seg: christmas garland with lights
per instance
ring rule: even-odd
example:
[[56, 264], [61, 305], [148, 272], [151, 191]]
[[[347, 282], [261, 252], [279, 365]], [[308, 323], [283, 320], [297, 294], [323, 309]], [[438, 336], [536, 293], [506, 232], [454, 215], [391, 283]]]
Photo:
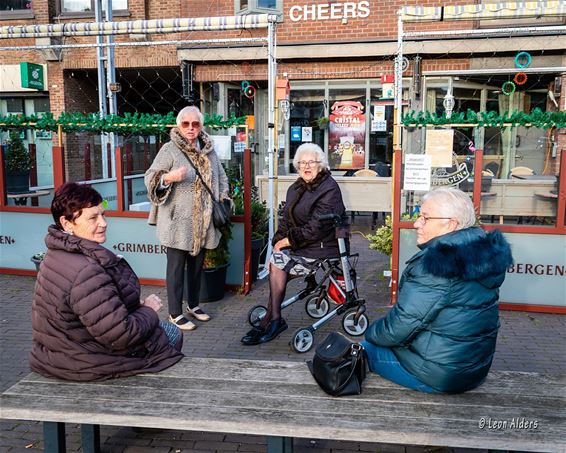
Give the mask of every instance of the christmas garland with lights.
[[[176, 115], [172, 111], [166, 115], [139, 113], [126, 113], [122, 115], [109, 115], [102, 117], [95, 113], [87, 114], [62, 112], [57, 119], [49, 112], [39, 116], [35, 115], [26, 116], [22, 115], [14, 115], [0, 116], [0, 131], [6, 131], [12, 129], [21, 129], [32, 128], [38, 130], [57, 132], [60, 126], [64, 132], [76, 132], [80, 131], [95, 132], [111, 132], [123, 135], [129, 134], [150, 135], [155, 135], [167, 132], [171, 128], [176, 126]], [[244, 125], [246, 121], [246, 116], [237, 117], [232, 114], [226, 121], [218, 114], [209, 115], [204, 113], [204, 126], [216, 129]]]
[[545, 129], [549, 129], [553, 127], [560, 128], [566, 127], [566, 111], [544, 112], [538, 108], [534, 108], [531, 113], [527, 113], [518, 111], [500, 113], [493, 111], [476, 112], [469, 109], [465, 112], [453, 112], [450, 118], [446, 118], [445, 113], [441, 116], [431, 112], [420, 112], [411, 111], [402, 117], [402, 122], [405, 127], [414, 127], [430, 125], [449, 125], [453, 124], [486, 127], [499, 127], [501, 128], [522, 126], [527, 127], [535, 127]]

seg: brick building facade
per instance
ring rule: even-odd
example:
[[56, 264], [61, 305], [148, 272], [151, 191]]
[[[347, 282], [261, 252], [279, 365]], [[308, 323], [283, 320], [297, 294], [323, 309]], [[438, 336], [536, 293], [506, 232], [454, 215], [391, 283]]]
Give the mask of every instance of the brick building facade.
[[[334, 131], [319, 126], [318, 118], [331, 116], [333, 106], [340, 102], [359, 102], [364, 131], [355, 152], [363, 153], [363, 166], [373, 168], [391, 161], [393, 101], [383, 91], [382, 77], [393, 74], [398, 34], [398, 10], [408, 2], [297, 0], [197, 0], [182, 2], [170, 0], [121, 0], [114, 9], [114, 21], [188, 17], [228, 16], [253, 12], [278, 14], [277, 41], [278, 77], [288, 79], [291, 87], [289, 120], [278, 119], [277, 147], [280, 152], [280, 173], [292, 172], [291, 163], [296, 147], [305, 140], [314, 140], [332, 156], [342, 144]], [[564, 31], [528, 32], [524, 30], [498, 35], [445, 35], [404, 39], [404, 51], [409, 64], [403, 75], [405, 109], [443, 112], [443, 99], [451, 89], [456, 101], [456, 111], [492, 109], [501, 112], [511, 108], [527, 112], [536, 107], [546, 110], [565, 110], [566, 70]], [[192, 44], [196, 39], [265, 37], [265, 30], [218, 32], [198, 32], [157, 35], [117, 35], [115, 42], [132, 44], [115, 48], [115, 67], [122, 92], [118, 94], [118, 113], [134, 112], [161, 113], [176, 111], [185, 104], [180, 66], [183, 60], [193, 69], [193, 95], [204, 111], [227, 117], [230, 113], [254, 115], [254, 130], [249, 133], [255, 151], [256, 174], [264, 171], [267, 152], [267, 65], [265, 44]], [[98, 112], [96, 49], [84, 48], [1, 51], [0, 60], [0, 115], [15, 113], [31, 114], [47, 109], [57, 115], [63, 112]], [[486, 150], [486, 154], [501, 155], [496, 176], [506, 177], [510, 167], [525, 164], [540, 172], [557, 171], [560, 153], [566, 145], [565, 130], [546, 132], [517, 128], [509, 138], [498, 131], [472, 131], [468, 128], [458, 130], [460, 134]], [[32, 2], [10, 0], [6, 11], [0, 11], [0, 26], [70, 22], [90, 22], [94, 20], [94, 0], [36, 0]], [[485, 28], [559, 26], [565, 23], [564, 16], [500, 21], [440, 21], [405, 24], [405, 32], [462, 30], [477, 31]], [[100, 143], [92, 138], [74, 137], [67, 134], [65, 139], [69, 177], [80, 179], [82, 170], [73, 173], [73, 168], [81, 166], [85, 144], [100, 150]], [[501, 86], [519, 71], [513, 61], [519, 51], [529, 52], [532, 57], [526, 85], [519, 87], [513, 101], [501, 94]], [[43, 64], [47, 75], [43, 91], [22, 89], [17, 80], [19, 62]], [[54, 38], [0, 39], [0, 46], [8, 48], [49, 44]], [[70, 37], [62, 39], [63, 44], [95, 43], [95, 37]], [[251, 100], [241, 92], [243, 80], [257, 89]], [[177, 41], [168, 45], [133, 45], [139, 42]], [[415, 85], [416, 56], [420, 59], [420, 84]], [[426, 0], [411, 5], [440, 6], [438, 2]], [[469, 1], [451, 0], [448, 5], [468, 5]], [[546, 139], [543, 152], [535, 146], [542, 138]], [[527, 145], [529, 149], [521, 150], [517, 136]], [[36, 137], [27, 134], [26, 139], [31, 143]], [[548, 95], [553, 92], [557, 105]], [[49, 187], [48, 178], [42, 184]]]

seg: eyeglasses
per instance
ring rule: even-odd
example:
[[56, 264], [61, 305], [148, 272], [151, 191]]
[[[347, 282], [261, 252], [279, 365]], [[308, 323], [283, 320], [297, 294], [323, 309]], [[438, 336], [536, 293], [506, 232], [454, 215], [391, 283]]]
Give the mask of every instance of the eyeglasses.
[[196, 121], [188, 122], [190, 121], [182, 121], [180, 124], [182, 128], [187, 128], [191, 127], [196, 129], [201, 127], [201, 126], [200, 122]]
[[320, 161], [317, 161], [312, 160], [308, 161], [299, 161], [298, 163], [299, 167], [311, 167], [315, 165], [313, 164], [320, 164]]
[[442, 217], [430, 216], [426, 216], [422, 214], [418, 214], [416, 222], [417, 221], [421, 220], [424, 226], [429, 220], [444, 219], [449, 220], [453, 218], [451, 217]]

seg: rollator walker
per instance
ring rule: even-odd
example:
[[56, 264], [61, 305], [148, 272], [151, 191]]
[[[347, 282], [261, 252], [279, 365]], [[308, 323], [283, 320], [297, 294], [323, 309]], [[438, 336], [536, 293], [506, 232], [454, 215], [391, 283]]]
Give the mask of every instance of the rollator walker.
[[[281, 310], [300, 300], [306, 299], [305, 304], [306, 313], [317, 321], [307, 327], [300, 328], [295, 331], [289, 344], [293, 350], [299, 353], [305, 353], [311, 349], [314, 343], [314, 332], [334, 318], [342, 315], [342, 329], [351, 336], [360, 336], [364, 334], [370, 324], [366, 314], [365, 299], [360, 299], [357, 292], [355, 267], [359, 254], [348, 254], [344, 237], [339, 233], [347, 225], [347, 217], [334, 214], [326, 214], [318, 217], [322, 221], [333, 221], [336, 230], [340, 254], [340, 258], [321, 259], [313, 262], [311, 271], [303, 278], [307, 286], [298, 293], [282, 302]], [[258, 327], [268, 311], [266, 306], [256, 305], [249, 310], [248, 321], [251, 326]], [[322, 276], [317, 282], [317, 275], [321, 270]], [[331, 304], [335, 306], [331, 311]]]

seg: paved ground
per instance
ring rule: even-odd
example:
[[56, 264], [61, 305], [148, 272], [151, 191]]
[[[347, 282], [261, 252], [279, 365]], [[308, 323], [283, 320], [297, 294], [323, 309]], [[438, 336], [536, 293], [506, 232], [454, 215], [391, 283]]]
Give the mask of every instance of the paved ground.
[[[221, 301], [203, 305], [214, 318], [210, 323], [199, 323], [198, 329], [185, 335], [184, 353], [188, 356], [266, 359], [301, 361], [309, 359], [313, 354], [298, 355], [289, 348], [288, 343], [295, 329], [309, 325], [311, 321], [304, 311], [304, 304], [298, 303], [283, 312], [290, 328], [275, 341], [254, 347], [243, 347], [238, 340], [248, 329], [246, 321], [248, 308], [267, 301], [267, 282], [261, 281], [256, 284], [248, 296], [229, 294]], [[501, 326], [495, 359], [492, 369], [566, 373], [566, 316], [507, 311], [501, 313]], [[265, 441], [262, 437], [224, 434], [192, 433], [164, 430], [134, 430], [130, 428], [102, 427], [103, 452], [153, 453], [186, 452], [265, 452]], [[35, 278], [0, 275], [0, 391], [4, 390], [29, 372], [27, 356], [31, 346], [31, 302]], [[352, 248], [361, 254], [357, 267], [359, 276], [358, 285], [360, 295], [366, 299], [370, 321], [388, 312], [388, 282], [380, 276], [388, 261], [387, 257], [368, 249], [366, 240], [359, 234], [355, 233], [352, 240]], [[295, 444], [295, 452], [393, 452], [406, 453], [436, 451], [456, 451], [452, 449], [429, 448], [348, 442], [329, 442], [315, 439], [317, 433], [313, 433], [313, 439], [298, 440]], [[43, 450], [42, 429], [40, 423], [2, 421], [0, 428], [0, 452], [26, 452]], [[80, 451], [79, 427], [69, 427], [67, 441], [68, 451]], [[322, 339], [330, 331], [340, 329], [340, 319], [334, 319], [317, 333], [315, 341]], [[165, 300], [165, 288], [147, 286], [143, 288], [144, 296], [154, 292]], [[296, 281], [290, 285], [289, 294], [301, 285]], [[353, 229], [368, 232], [362, 218], [360, 227]]]

